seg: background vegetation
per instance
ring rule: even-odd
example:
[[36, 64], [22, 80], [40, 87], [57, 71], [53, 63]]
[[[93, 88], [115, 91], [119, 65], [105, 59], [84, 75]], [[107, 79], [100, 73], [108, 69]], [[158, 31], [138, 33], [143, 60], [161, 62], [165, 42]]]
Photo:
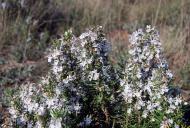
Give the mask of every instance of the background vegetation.
[[89, 27], [97, 25], [102, 25], [105, 29], [108, 38], [112, 43], [113, 54], [112, 61], [117, 62], [124, 63], [121, 54], [119, 53], [126, 53], [128, 44], [128, 35], [133, 31], [140, 27], [144, 27], [148, 24], [154, 25], [159, 29], [164, 49], [165, 55], [169, 62], [169, 65], [176, 77], [174, 84], [186, 89], [190, 89], [190, 11], [190, 0], [1, 0], [0, 3], [0, 84], [1, 88], [21, 83], [24, 81], [36, 81], [41, 76], [46, 73], [48, 66], [45, 58], [46, 54], [46, 49], [51, 46], [51, 40], [60, 36], [67, 29], [71, 28], [77, 36], [80, 32]]

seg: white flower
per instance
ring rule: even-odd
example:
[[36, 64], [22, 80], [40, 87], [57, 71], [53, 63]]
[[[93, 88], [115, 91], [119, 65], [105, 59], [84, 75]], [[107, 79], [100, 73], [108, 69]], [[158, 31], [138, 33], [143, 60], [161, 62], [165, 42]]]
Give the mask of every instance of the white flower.
[[135, 96], [137, 97], [141, 97], [141, 91], [137, 92], [135, 92]]
[[147, 110], [149, 110], [149, 111], [153, 109], [155, 107], [150, 104], [147, 106]]
[[63, 81], [66, 85], [67, 84], [71, 81], [75, 80], [76, 78], [76, 76], [74, 75], [68, 75], [66, 79], [63, 79]]
[[121, 79], [120, 80], [120, 84], [121, 86], [125, 86], [125, 81]]
[[145, 90], [150, 94], [148, 95], [152, 96], [152, 91], [150, 87], [151, 86], [146, 85], [145, 87], [144, 85], [144, 90]]
[[186, 102], [184, 102], [184, 105], [188, 105], [188, 103]]
[[170, 109], [169, 109], [165, 112], [168, 114], [172, 113], [174, 112]]
[[60, 95], [62, 91], [61, 87], [58, 87], [58, 85], [55, 89], [56, 95], [59, 96]]
[[51, 119], [50, 123], [49, 128], [62, 128], [62, 123], [61, 125], [62, 119], [60, 118], [56, 119], [52, 118]]
[[138, 100], [138, 104], [143, 107], [145, 106], [145, 102], [141, 100]]
[[9, 112], [12, 116], [12, 118], [17, 118], [18, 111], [17, 110], [13, 108], [9, 108]]
[[4, 2], [2, 3], [1, 4], [2, 7], [4, 11], [5, 10], [7, 6], [7, 2]]
[[58, 66], [59, 62], [60, 61], [56, 59], [56, 61], [55, 59], [53, 65], [56, 66]]
[[170, 105], [169, 108], [173, 110], [177, 109], [176, 108], [176, 105]]
[[39, 105], [38, 103], [32, 102], [28, 105], [28, 109], [27, 107], [29, 113], [33, 113], [32, 112], [37, 110]]
[[43, 126], [41, 121], [37, 121], [35, 127], [33, 128], [42, 128]]
[[[162, 86], [160, 90], [162, 92], [160, 92], [163, 96], [163, 94], [168, 92], [168, 90], [169, 90], [167, 86]], [[170, 102], [174, 99], [170, 98], [169, 101], [170, 99], [169, 103]]]
[[137, 35], [138, 37], [138, 33], [133, 33], [133, 34], [129, 36], [129, 41], [131, 44], [135, 44], [137, 42], [138, 38]]
[[175, 102], [175, 106], [177, 106], [182, 103], [182, 100], [180, 98], [176, 98]]
[[146, 30], [146, 32], [151, 32], [152, 28], [151, 29], [151, 25], [147, 25]]
[[58, 100], [55, 96], [54, 98], [48, 99], [47, 98], [46, 103], [48, 108], [53, 108], [57, 106], [58, 107], [57, 105], [58, 105], [59, 100], [58, 102], [59, 98]]
[[55, 49], [51, 55], [54, 59], [55, 58], [61, 55], [61, 51], [60, 51], [57, 49]]
[[131, 49], [128, 51], [130, 53], [128, 54], [135, 55], [135, 50]]
[[162, 122], [160, 126], [160, 128], [165, 128], [170, 127], [173, 123], [173, 119], [167, 119], [163, 121]]
[[38, 115], [42, 115], [41, 116], [45, 114], [45, 108], [42, 106], [40, 106], [37, 111]]
[[79, 38], [81, 39], [85, 39], [86, 37], [90, 37], [91, 41], [93, 41], [97, 39], [97, 34], [91, 31], [87, 31], [89, 32], [82, 33]]
[[74, 107], [75, 112], [76, 111], [80, 111], [81, 107], [78, 102]]
[[147, 111], [143, 111], [143, 113], [142, 117], [145, 118], [147, 117], [148, 113]]
[[98, 74], [97, 70], [94, 70], [90, 72], [89, 75], [89, 80], [98, 80], [99, 78], [99, 72]]
[[154, 122], [155, 120], [155, 118], [152, 118], [151, 121]]
[[157, 54], [154, 56], [158, 59], [161, 57], [159, 56], [161, 55]]
[[160, 126], [160, 128], [167, 128], [168, 126], [168, 124], [164, 121], [163, 120]]
[[127, 84], [124, 89], [123, 95], [124, 95], [125, 100], [129, 103], [133, 102], [132, 101], [133, 93], [131, 89]]
[[84, 121], [86, 125], [91, 125], [89, 124], [93, 121], [92, 120], [90, 117], [86, 117]]
[[173, 119], [168, 119], [168, 123], [171, 124], [173, 124]]
[[87, 61], [83, 60], [85, 61], [83, 61], [80, 63], [81, 67], [84, 67], [88, 64]]
[[33, 122], [32, 121], [30, 122], [27, 123], [27, 128], [33, 128]]
[[91, 117], [87, 117], [83, 120], [84, 121], [79, 124], [79, 125], [83, 127], [89, 126], [90, 125], [92, 121]]
[[175, 124], [174, 128], [175, 127], [176, 128], [180, 128], [179, 125]]
[[48, 56], [48, 62], [51, 63], [53, 59], [53, 57], [52, 56]]
[[131, 114], [132, 110], [131, 108], [128, 108], [127, 111], [128, 114]]
[[140, 71], [136, 73], [138, 74], [136, 75], [138, 79], [140, 79], [142, 74]]
[[26, 123], [27, 120], [26, 119], [24, 116], [25, 115], [21, 115], [20, 119], [22, 123]]
[[168, 70], [166, 73], [169, 78], [173, 78], [173, 73], [172, 75], [171, 71]]
[[137, 47], [136, 50], [139, 54], [140, 53], [142, 52], [141, 48]]

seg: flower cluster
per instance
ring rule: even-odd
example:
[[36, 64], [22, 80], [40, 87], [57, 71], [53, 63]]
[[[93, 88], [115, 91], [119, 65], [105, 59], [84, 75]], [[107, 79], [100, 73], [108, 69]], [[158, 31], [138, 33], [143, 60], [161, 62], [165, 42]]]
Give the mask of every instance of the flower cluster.
[[[123, 94], [127, 105], [127, 118], [130, 120], [137, 112], [140, 119], [146, 119], [157, 120], [158, 116], [158, 113], [162, 113], [161, 121], [165, 118], [173, 117], [179, 109], [179, 105], [183, 102], [179, 96], [175, 97], [169, 96], [167, 94], [169, 89], [169, 85], [173, 78], [172, 72], [168, 69], [168, 65], [165, 59], [163, 58], [161, 44], [159, 38], [159, 34], [157, 30], [153, 27], [147, 26], [145, 30], [140, 29], [137, 31], [132, 33], [130, 37], [130, 48], [129, 53], [130, 57], [126, 65], [125, 74], [125, 78], [121, 80], [121, 84], [124, 88]], [[166, 123], [171, 125], [172, 127], [174, 123]], [[135, 121], [139, 123], [142, 121]]]
[[97, 27], [96, 29], [91, 29], [83, 33], [78, 38], [73, 35], [71, 30], [67, 31], [62, 37], [54, 42], [52, 48], [48, 56], [48, 61], [51, 66], [50, 72], [36, 84], [28, 83], [20, 86], [18, 90], [14, 94], [10, 103], [9, 112], [11, 115], [9, 124], [13, 127], [42, 128], [43, 127], [51, 128], [74, 127], [98, 127], [102, 128], [113, 127], [145, 127], [154, 126], [163, 128], [164, 127], [178, 127], [178, 120], [181, 115], [179, 108], [182, 103], [180, 96], [170, 96], [169, 86], [173, 78], [172, 72], [168, 69], [168, 65], [162, 54], [162, 50], [158, 32], [153, 28], [148, 25], [145, 31], [140, 29], [132, 34], [130, 38], [131, 46], [130, 44], [129, 56], [123, 76], [113, 66], [109, 58], [109, 53], [111, 48], [110, 44], [106, 39], [101, 27]]
[[55, 41], [48, 57], [48, 61], [51, 65], [51, 69], [47, 76], [41, 79], [38, 84], [28, 83], [20, 86], [19, 92], [13, 95], [9, 111], [11, 115], [11, 126], [14, 127], [20, 126], [30, 128], [28, 127], [36, 128], [47, 127], [51, 128], [74, 127], [109, 127], [113, 125], [118, 125], [112, 120], [117, 120], [121, 112], [120, 107], [116, 106], [121, 100], [119, 78], [115, 70], [110, 63], [108, 54], [110, 50], [110, 44], [105, 38], [101, 26], [95, 29], [89, 30], [78, 37], [75, 37], [70, 30], [66, 32], [63, 37]]

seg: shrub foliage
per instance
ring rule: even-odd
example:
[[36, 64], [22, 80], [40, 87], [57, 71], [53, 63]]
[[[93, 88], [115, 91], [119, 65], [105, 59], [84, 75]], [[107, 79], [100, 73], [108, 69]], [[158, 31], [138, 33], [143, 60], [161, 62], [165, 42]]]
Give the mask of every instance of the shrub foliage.
[[123, 127], [136, 128], [159, 127], [163, 128], [168, 127], [176, 127], [180, 125], [180, 117], [181, 115], [180, 108], [182, 101], [179, 96], [172, 96], [168, 95], [169, 90], [168, 86], [169, 86], [173, 78], [172, 72], [168, 69], [168, 65], [162, 54], [161, 44], [159, 40], [159, 33], [153, 28], [148, 26], [144, 31], [140, 29], [132, 34], [130, 38], [131, 48], [129, 51], [129, 58], [126, 65], [125, 71], [121, 73], [114, 67], [109, 59], [109, 54], [111, 49], [111, 45], [106, 39], [101, 27], [88, 30], [80, 35], [79, 37], [75, 37], [70, 30], [64, 33], [62, 37], [53, 42], [53, 45], [49, 52], [48, 61], [51, 66], [51, 71], [37, 83], [27, 83], [20, 86], [10, 93], [7, 93], [7, 101], [10, 101], [8, 109], [10, 114], [11, 114], [9, 122], [10, 126], [15, 127], [40, 128], [45, 127], [49, 128], [76, 127], [98, 127], [102, 128], [109, 127]]

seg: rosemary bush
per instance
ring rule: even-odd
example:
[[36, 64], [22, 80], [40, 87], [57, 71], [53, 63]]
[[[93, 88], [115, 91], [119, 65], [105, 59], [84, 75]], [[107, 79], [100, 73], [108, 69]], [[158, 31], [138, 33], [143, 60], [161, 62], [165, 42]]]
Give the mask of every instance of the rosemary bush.
[[169, 90], [169, 86], [173, 79], [173, 75], [169, 69], [168, 70], [168, 65], [162, 54], [162, 49], [159, 37], [158, 31], [153, 27], [147, 26], [145, 30], [140, 29], [135, 32], [133, 32], [129, 39], [130, 43], [129, 57], [128, 61], [126, 65], [124, 79], [121, 80], [121, 84], [124, 88], [123, 94], [127, 105], [126, 122], [127, 126], [132, 127], [130, 126], [142, 128], [152, 127], [158, 127], [162, 128], [169, 127], [177, 127], [180, 121], [181, 114], [179, 110], [182, 103], [182, 100], [180, 96], [176, 96], [168, 95]]
[[47, 127], [51, 128], [72, 127], [104, 127], [119, 126], [119, 121], [122, 111], [120, 106], [122, 98], [119, 79], [116, 71], [111, 64], [109, 60], [108, 54], [110, 50], [110, 44], [105, 38], [100, 26], [96, 29], [87, 31], [78, 37], [73, 36], [71, 31], [67, 31], [62, 38], [54, 42], [53, 47], [48, 57], [48, 61], [52, 66], [52, 67], [48, 75], [37, 84], [29, 83], [21, 86], [19, 92], [14, 95], [9, 110], [11, 117], [12, 126], [14, 127], [18, 126], [27, 127]]
[[51, 50], [48, 56], [48, 61], [51, 65], [51, 69], [48, 74], [37, 83], [27, 83], [21, 86], [17, 89], [9, 94], [10, 101], [8, 110], [11, 115], [9, 123], [11, 127], [43, 128], [54, 128], [93, 127], [108, 128], [112, 127], [137, 128], [158, 127], [162, 128], [169, 127], [179, 127], [181, 115], [180, 108], [182, 101], [179, 95], [175, 97], [168, 95], [170, 82], [171, 84], [173, 77], [172, 72], [168, 69], [168, 65], [162, 54], [162, 50], [158, 32], [153, 28], [148, 25], [145, 31], [140, 29], [132, 34], [130, 38], [131, 46], [130, 44], [129, 56], [123, 76], [118, 71], [112, 64], [109, 58], [109, 53], [111, 49], [110, 43], [106, 39], [101, 27], [89, 30], [83, 33], [79, 37], [75, 37], [69, 29], [62, 37], [54, 42]]

